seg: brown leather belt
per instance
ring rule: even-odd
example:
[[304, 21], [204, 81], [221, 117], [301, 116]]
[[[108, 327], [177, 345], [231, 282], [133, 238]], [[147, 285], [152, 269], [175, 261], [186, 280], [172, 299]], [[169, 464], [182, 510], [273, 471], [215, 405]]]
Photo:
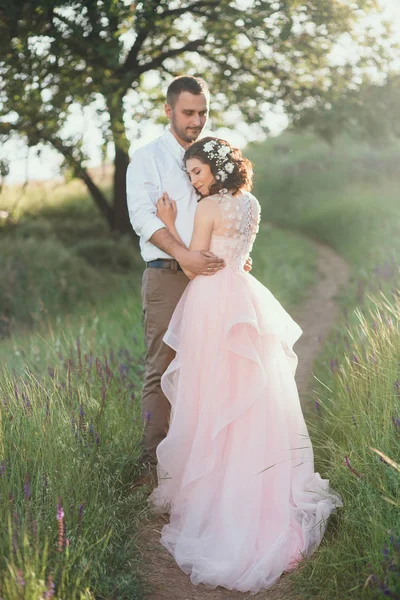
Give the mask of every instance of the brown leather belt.
[[182, 271], [182, 269], [178, 262], [174, 259], [157, 259], [146, 263], [146, 267], [151, 268], [158, 268], [169, 269], [173, 271]]

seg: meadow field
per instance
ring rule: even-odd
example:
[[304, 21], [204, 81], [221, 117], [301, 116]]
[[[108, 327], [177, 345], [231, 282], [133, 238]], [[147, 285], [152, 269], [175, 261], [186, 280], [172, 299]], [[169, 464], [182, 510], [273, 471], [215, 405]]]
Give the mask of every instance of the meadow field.
[[[146, 583], [140, 575], [140, 558], [136, 549], [135, 537], [146, 512], [147, 489], [132, 486], [138, 474], [138, 460], [143, 426], [140, 411], [140, 396], [144, 353], [140, 293], [143, 265], [132, 238], [117, 239], [109, 233], [79, 182], [33, 184], [23, 193], [18, 189], [5, 189], [1, 198], [1, 210], [13, 212], [13, 220], [2, 228], [0, 250], [2, 255], [0, 285], [1, 328], [0, 357], [1, 364], [0, 393], [1, 405], [0, 494], [11, 501], [1, 506], [0, 551], [0, 595], [8, 600], [52, 598], [67, 599], [111, 598], [142, 599], [146, 597]], [[315, 250], [313, 244], [297, 234], [278, 230], [265, 223], [253, 254], [256, 275], [275, 290], [284, 304], [295, 305], [315, 279]]]
[[321, 548], [297, 573], [295, 583], [302, 598], [400, 598], [400, 476], [398, 463], [400, 456], [400, 216], [399, 172], [400, 146], [392, 145], [377, 149], [344, 138], [331, 147], [309, 136], [286, 135], [263, 146], [249, 148], [249, 156], [254, 158], [257, 167], [256, 192], [263, 202], [265, 216], [279, 227], [300, 231], [331, 246], [349, 262], [353, 275], [351, 283], [339, 299], [343, 313], [315, 367], [314, 393], [315, 417], [309, 424], [315, 450], [317, 466], [343, 496], [344, 507], [336, 517]]
[[[0, 494], [9, 500], [0, 506], [0, 596], [8, 600], [52, 598], [63, 599], [145, 599], [147, 592], [135, 539], [146, 512], [146, 489], [135, 487], [143, 423], [139, 412], [144, 350], [140, 303], [141, 259], [131, 237], [117, 238], [110, 234], [79, 182], [34, 184], [25, 189], [4, 188], [0, 196], [0, 211], [12, 212], [12, 219], [0, 219], [0, 371]], [[341, 294], [342, 317], [315, 367], [315, 410], [309, 424], [319, 470], [343, 496], [345, 506], [333, 520], [321, 549], [295, 574], [294, 582], [302, 598], [350, 598], [399, 597], [400, 589], [399, 467], [393, 461], [399, 460], [400, 404], [399, 258], [400, 252], [399, 146], [376, 149], [343, 138], [332, 148], [311, 136], [288, 134], [249, 148], [247, 154], [255, 161], [256, 194], [262, 205], [262, 225], [253, 253], [254, 273], [289, 310], [297, 307], [316, 278], [316, 254], [312, 238], [328, 243], [350, 263], [354, 275], [350, 286]]]

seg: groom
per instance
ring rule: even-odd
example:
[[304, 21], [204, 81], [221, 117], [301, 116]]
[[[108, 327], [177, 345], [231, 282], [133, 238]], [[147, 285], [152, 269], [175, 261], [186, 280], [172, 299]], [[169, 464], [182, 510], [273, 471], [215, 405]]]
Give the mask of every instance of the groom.
[[127, 203], [132, 227], [140, 238], [141, 253], [146, 265], [142, 281], [142, 299], [144, 319], [144, 330], [146, 346], [145, 373], [142, 395], [142, 413], [146, 424], [144, 438], [144, 461], [156, 464], [156, 447], [168, 432], [170, 406], [161, 389], [160, 382], [162, 375], [174, 357], [174, 351], [162, 341], [175, 308], [189, 281], [180, 265], [197, 274], [212, 275], [225, 266], [224, 261], [208, 251], [190, 251], [173, 237], [156, 214], [156, 201], [166, 192], [171, 199], [175, 200], [178, 208], [176, 224], [177, 230], [185, 245], [189, 246], [192, 235], [196, 207], [198, 198], [183, 167], [183, 158], [186, 148], [198, 139], [207, 121], [210, 95], [206, 83], [198, 77], [181, 76], [174, 79], [168, 87], [165, 110], [171, 126], [157, 139], [135, 151], [127, 171]]

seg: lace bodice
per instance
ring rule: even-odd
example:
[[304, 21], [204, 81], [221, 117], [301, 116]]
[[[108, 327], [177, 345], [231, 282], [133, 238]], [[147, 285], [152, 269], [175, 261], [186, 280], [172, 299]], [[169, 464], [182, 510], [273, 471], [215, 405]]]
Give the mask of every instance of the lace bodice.
[[251, 251], [259, 227], [260, 215], [260, 206], [256, 198], [248, 192], [235, 196], [228, 192], [222, 192], [208, 198], [218, 202], [221, 212], [221, 225], [213, 232], [211, 241], [210, 250], [218, 256], [225, 259], [227, 266], [234, 268], [242, 269]]

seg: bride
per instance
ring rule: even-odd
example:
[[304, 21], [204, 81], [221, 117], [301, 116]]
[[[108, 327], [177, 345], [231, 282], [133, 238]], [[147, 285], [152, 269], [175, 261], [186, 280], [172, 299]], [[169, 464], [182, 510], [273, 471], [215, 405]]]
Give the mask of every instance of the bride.
[[[252, 248], [259, 224], [261, 206], [250, 192], [253, 176], [251, 163], [225, 141], [215, 138], [205, 138], [190, 146], [184, 156], [185, 167], [192, 184], [200, 192], [190, 250], [209, 250], [225, 260], [227, 266], [210, 278], [185, 271], [191, 280], [174, 313], [164, 340], [177, 354], [162, 378], [162, 388], [171, 405], [171, 417], [168, 435], [157, 447], [158, 485], [148, 500], [155, 511], [170, 513], [170, 522], [163, 527], [161, 541], [193, 583], [253, 593], [270, 586], [287, 570], [313, 551], [322, 539], [329, 515], [342, 504], [340, 498], [314, 470], [313, 451], [301, 408], [294, 377], [298, 360], [292, 348], [302, 331], [270, 292], [243, 268]], [[157, 206], [157, 214], [175, 237], [180, 240], [174, 224], [179, 206], [165, 194]]]

